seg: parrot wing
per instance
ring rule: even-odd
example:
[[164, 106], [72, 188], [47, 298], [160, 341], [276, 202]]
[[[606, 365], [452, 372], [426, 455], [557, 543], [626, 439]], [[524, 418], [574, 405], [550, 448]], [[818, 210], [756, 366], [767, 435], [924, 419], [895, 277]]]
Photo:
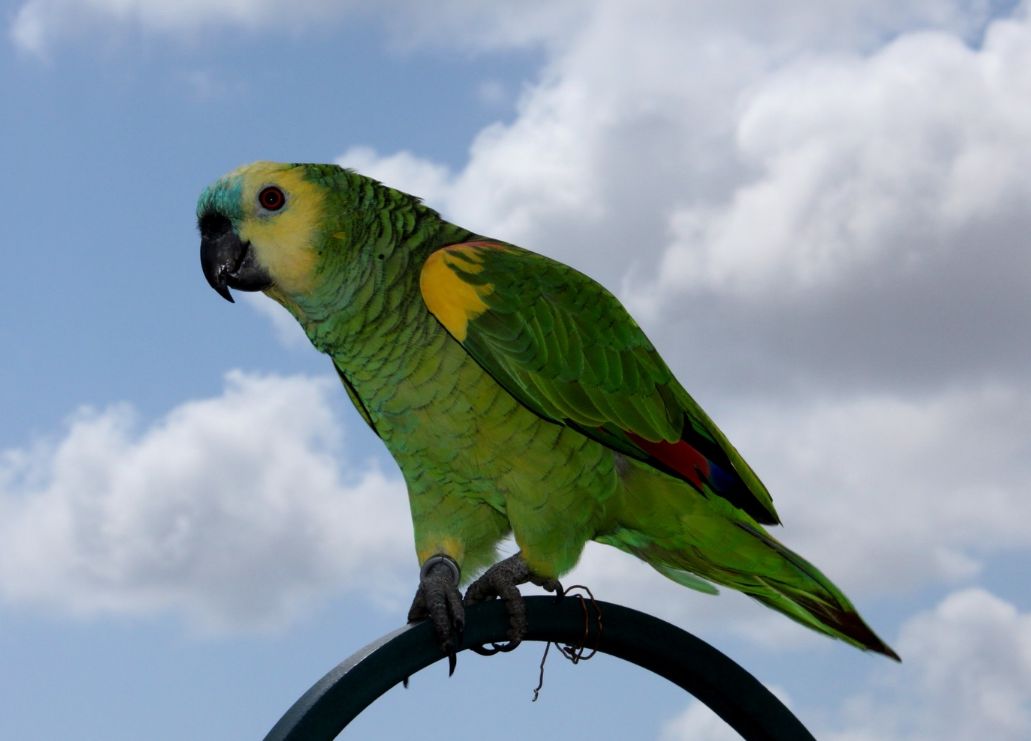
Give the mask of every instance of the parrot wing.
[[420, 287], [426, 307], [489, 375], [532, 412], [549, 421], [569, 426], [617, 451], [647, 463], [690, 484], [703, 495], [722, 497], [763, 524], [779, 523], [768, 491], [729, 441], [677, 381], [646, 336], [619, 301], [598, 283], [562, 263], [508, 244], [485, 240], [454, 244], [432, 252], [421, 270]]

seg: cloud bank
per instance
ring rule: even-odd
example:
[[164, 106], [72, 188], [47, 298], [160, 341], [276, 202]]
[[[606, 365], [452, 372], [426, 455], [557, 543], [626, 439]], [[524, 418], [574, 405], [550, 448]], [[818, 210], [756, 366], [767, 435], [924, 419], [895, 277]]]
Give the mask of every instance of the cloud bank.
[[[486, 4], [450, 0], [428, 12], [398, 1], [393, 34], [413, 49], [442, 42], [483, 51], [535, 46], [545, 61], [517, 100], [514, 119], [484, 127], [470, 144], [467, 163], [455, 170], [414, 151], [344, 150], [339, 161], [420, 196], [462, 225], [564, 259], [619, 291], [682, 379], [767, 481], [787, 525], [777, 535], [819, 565], [865, 608], [920, 589], [949, 593], [936, 604], [883, 633], [907, 660], [897, 674], [858, 693], [821, 722], [822, 736], [843, 740], [956, 737], [1024, 738], [1028, 735], [1029, 636], [1023, 584], [1002, 595], [974, 586], [995, 558], [1028, 564], [1031, 468], [1031, 365], [1026, 326], [1031, 313], [1031, 179], [1031, 25], [1026, 4], [947, 2], [721, 3], [627, 2]], [[369, 562], [382, 567], [384, 585], [411, 555], [401, 482], [365, 465], [348, 475], [337, 467], [343, 444], [323, 402], [324, 382], [236, 374], [221, 397], [186, 404], [142, 431], [126, 407], [81, 414], [53, 444], [6, 451], [0, 471], [0, 536], [16, 558], [0, 562], [0, 592], [7, 601], [49, 604], [82, 613], [178, 611], [200, 625], [282, 624], [340, 585], [367, 585]], [[100, 26], [180, 38], [229, 26], [260, 33], [280, 22], [269, 4], [27, 1], [15, 15], [9, 34], [19, 48], [39, 54]], [[713, 599], [686, 593], [612, 550], [593, 548], [575, 574], [601, 597], [639, 604], [677, 621], [690, 611], [693, 625], [720, 626], [781, 651], [826, 640], [730, 595]], [[295, 2], [289, 21], [299, 27], [356, 17], [353, 5]], [[718, 733], [704, 713], [690, 708], [665, 734]], [[361, 507], [377, 514], [356, 524], [348, 515]]]
[[[984, 590], [967, 588], [948, 595], [932, 609], [914, 616], [904, 624], [898, 646], [906, 661], [894, 672], [869, 680], [867, 688], [850, 697], [834, 710], [801, 708], [786, 702], [818, 738], [834, 741], [902, 741], [906, 739], [963, 738], [987, 738], [1016, 741], [1031, 735], [1031, 699], [1025, 689], [1031, 685], [1031, 614]], [[705, 706], [695, 702], [664, 725], [659, 741], [728, 741], [739, 736]]]
[[[852, 32], [819, 41], [810, 26], [832, 25], [844, 10], [804, 13], [758, 11], [764, 32], [724, 10], [705, 16], [683, 4], [653, 3], [647, 11], [603, 2], [553, 52], [538, 81], [522, 94], [514, 122], [485, 127], [471, 144], [468, 163], [457, 172], [407, 151], [379, 156], [364, 146], [345, 152], [340, 161], [418, 194], [463, 225], [565, 259], [618, 290], [656, 337], [702, 383], [783, 392], [801, 386], [839, 392], [844, 386], [912, 391], [991, 378], [1024, 379], [1031, 369], [1020, 322], [1001, 319], [1027, 315], [1031, 261], [1023, 239], [1031, 228], [1031, 188], [1023, 174], [1031, 165], [1031, 31], [1024, 10], [989, 22], [938, 2], [896, 16], [877, 3]], [[867, 40], [875, 28], [892, 40], [874, 46]]]
[[[367, 148], [350, 148], [338, 161], [421, 196], [460, 224], [566, 260], [619, 291], [690, 391], [713, 414], [771, 488], [787, 527], [778, 533], [854, 594], [887, 597], [930, 583], [954, 585], [977, 577], [990, 557], [1025, 551], [1030, 543], [1018, 525], [1029, 513], [1024, 493], [1031, 484], [1031, 361], [1023, 318], [1031, 315], [1031, 219], [1028, 171], [1031, 166], [1031, 27], [1024, 5], [991, 19], [986, 10], [946, 3], [826, 5], [820, 9], [758, 8], [747, 19], [740, 4], [723, 4], [719, 10], [667, 2], [635, 6], [602, 2], [560, 41], [553, 41], [539, 80], [523, 92], [514, 121], [487, 126], [472, 143], [466, 165], [455, 171], [409, 151], [380, 155]], [[634, 578], [612, 579], [611, 558], [591, 555], [584, 563], [590, 575], [623, 594], [639, 596]]]
[[361, 461], [344, 470], [347, 449], [327, 395], [339, 391], [332, 379], [266, 376], [229, 372], [222, 396], [184, 403], [142, 429], [129, 405], [77, 412], [59, 438], [0, 455], [0, 598], [9, 603], [40, 606], [76, 615], [176, 613], [199, 630], [275, 629], [306, 613], [329, 595], [347, 589], [381, 601], [408, 594], [410, 585], [399, 576], [405, 566], [414, 569], [407, 501], [400, 478]]

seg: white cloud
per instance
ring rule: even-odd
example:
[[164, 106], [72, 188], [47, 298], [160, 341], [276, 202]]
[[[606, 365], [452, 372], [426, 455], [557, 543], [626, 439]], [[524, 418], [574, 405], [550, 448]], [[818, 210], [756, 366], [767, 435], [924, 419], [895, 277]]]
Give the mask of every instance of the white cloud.
[[817, 736], [835, 741], [850, 741], [953, 738], [960, 739], [990, 738], [1002, 741], [1031, 738], [1031, 613], [1019, 611], [1014, 605], [982, 589], [968, 589], [950, 594], [934, 609], [911, 618], [903, 628], [898, 647], [905, 660], [895, 672], [872, 679], [869, 689], [849, 699], [842, 707], [838, 721]]
[[771, 488], [786, 526], [777, 535], [846, 584], [868, 593], [902, 592], [929, 581], [955, 581], [975, 576], [986, 556], [1031, 547], [1031, 536], [1020, 523], [1031, 517], [1031, 503], [1025, 495], [1031, 485], [1031, 391], [993, 386], [959, 390], [925, 399], [870, 395], [803, 406], [773, 403], [753, 406], [732, 422], [733, 436]]
[[[694, 701], [681, 713], [664, 724], [660, 732], [659, 741], [739, 741], [741, 736], [704, 704], [699, 701]], [[778, 687], [767, 688], [790, 709], [792, 704], [786, 693]]]
[[509, 98], [509, 93], [504, 83], [498, 80], [492, 79], [488, 79], [479, 84], [476, 91], [477, 97], [482, 104], [489, 107], [498, 107], [508, 102]]
[[[116, 32], [131, 28], [174, 37], [189, 37], [206, 28], [237, 28], [263, 31], [310, 27], [329, 20], [365, 15], [381, 17], [397, 45], [407, 47], [425, 46], [453, 48], [458, 41], [469, 50], [497, 50], [542, 45], [561, 51], [601, 7], [619, 12], [619, 0], [592, 3], [585, 0], [525, 0], [519, 3], [485, 3], [478, 0], [444, 0], [430, 5], [410, 0], [386, 0], [372, 8], [352, 0], [298, 0], [287, 10], [270, 0], [188, 0], [172, 3], [161, 0], [24, 0], [12, 18], [10, 34], [16, 46], [38, 54], [71, 37]], [[698, 30], [701, 38], [732, 25], [741, 36], [763, 39], [785, 49], [802, 37], [830, 49], [841, 45], [867, 47], [910, 27], [944, 28], [968, 38], [977, 38], [993, 5], [986, 0], [974, 3], [957, 0], [920, 0], [903, 4], [886, 1], [837, 0], [824, 5], [819, 13], [803, 1], [780, 3], [775, 7], [757, 6], [748, 0], [736, 0], [712, 6], [685, 7], [662, 0], [637, 4], [637, 16], [658, 15]]]
[[[816, 737], [833, 741], [894, 741], [925, 739], [1024, 739], [1031, 736], [1031, 672], [1031, 614], [982, 589], [965, 589], [951, 593], [932, 609], [914, 616], [905, 622], [897, 645], [904, 663], [870, 673], [862, 689], [844, 700], [837, 708], [804, 708], [798, 713]], [[726, 724], [697, 700], [663, 726], [660, 741], [686, 739], [721, 741], [738, 737]], [[784, 693], [775, 689], [775, 694], [785, 700]]]
[[[1029, 399], [1026, 379], [1031, 368], [1021, 317], [1031, 315], [1027, 170], [1031, 164], [1031, 31], [1024, 8], [989, 24], [990, 3], [941, 2], [725, 3], [523, 3], [509, 6], [453, 1], [398, 15], [393, 31], [417, 45], [464, 39], [482, 49], [542, 43], [547, 59], [536, 82], [523, 90], [513, 122], [488, 126], [471, 142], [468, 164], [456, 171], [407, 151], [381, 155], [363, 146], [347, 150], [340, 161], [420, 196], [463, 225], [567, 260], [622, 292], [687, 385], [711, 409], [772, 488], [788, 527], [778, 534], [858, 596], [883, 594], [929, 580], [955, 581], [975, 577], [987, 553], [1029, 546], [1017, 524], [1026, 518]], [[76, 12], [176, 35], [216, 23], [262, 29], [272, 22], [268, 4], [211, 3], [154, 10], [149, 2], [109, 4], [98, 0]], [[56, 40], [71, 4], [62, 0], [28, 0], [11, 30], [27, 48]], [[647, 567], [598, 548], [585, 559], [584, 574], [630, 596]], [[670, 585], [692, 609], [721, 618], [740, 607], [731, 600], [693, 597]], [[352, 8], [310, 1], [292, 9], [297, 24]]]
[[249, 30], [276, 27], [302, 27], [354, 8], [352, 3], [334, 3], [327, 0], [298, 0], [290, 5], [289, 13], [284, 13], [282, 4], [267, 0], [182, 0], [175, 2], [160, 0], [26, 0], [14, 15], [9, 32], [12, 42], [22, 50], [38, 55], [46, 55], [57, 43], [79, 36], [106, 35], [128, 28], [190, 39], [205, 28], [237, 27]]
[[401, 151], [385, 157], [379, 155], [370, 147], [353, 147], [336, 160], [338, 165], [356, 170], [391, 186], [425, 199], [428, 205], [441, 208], [441, 194], [447, 190], [450, 173], [446, 167], [418, 157], [407, 151]]
[[9, 30], [10, 37], [15, 46], [24, 50], [37, 54], [43, 54], [47, 45], [48, 23], [46, 19], [44, 10], [36, 3], [30, 2], [21, 7], [15, 16]]
[[303, 329], [290, 313], [277, 303], [271, 300], [261, 293], [248, 293], [240, 291], [236, 294], [246, 304], [268, 320], [271, 325], [274, 335], [279, 343], [287, 348], [308, 347], [309, 341]]
[[[536, 82], [523, 90], [513, 122], [488, 126], [471, 142], [468, 163], [456, 171], [407, 151], [383, 155], [357, 146], [341, 161], [427, 199], [456, 222], [565, 259], [622, 291], [687, 385], [714, 414], [770, 486], [787, 526], [776, 534], [827, 572], [866, 612], [880, 600], [935, 585], [965, 585], [980, 576], [992, 556], [1028, 564], [1031, 470], [1031, 363], [1023, 318], [1031, 315], [1028, 185], [1031, 146], [1031, 30], [1024, 5], [1008, 20], [987, 21], [988, 2], [595, 3], [467, 3], [457, 0], [399, 16], [395, 31], [415, 45], [466, 40], [472, 49], [542, 44], [547, 60]], [[59, 440], [0, 453], [0, 599], [83, 614], [179, 614], [201, 629], [280, 626], [339, 588], [377, 599], [404, 599], [412, 586], [411, 530], [401, 481], [365, 464], [346, 474], [337, 463], [346, 447], [324, 401], [336, 383], [233, 374], [221, 397], [185, 404], [142, 430], [128, 407], [77, 414]], [[1031, 614], [1017, 606], [1027, 587], [1015, 580], [1005, 598], [965, 588], [896, 629], [870, 620], [906, 662], [873, 675], [868, 686], [818, 725], [831, 740], [1031, 737]], [[735, 594], [709, 598], [680, 588], [612, 548], [592, 547], [568, 582], [585, 581], [599, 598], [629, 603], [705, 633], [730, 631], [776, 650], [834, 644]], [[74, 34], [113, 27], [186, 37], [212, 26], [268, 29], [282, 18], [272, 4], [26, 1], [9, 30], [19, 48], [40, 53]], [[696, 704], [665, 726], [664, 737], [721, 738], [726, 728]], [[292, 24], [343, 16], [351, 6], [312, 1], [291, 6]]]
[[700, 702], [696, 701], [691, 704], [679, 715], [664, 724], [659, 737], [660, 741], [739, 741], [742, 737], [706, 706]]
[[[977, 576], [986, 554], [1031, 546], [1018, 524], [1031, 514], [1022, 493], [1031, 485], [1031, 404], [1024, 324], [1003, 318], [1031, 315], [1031, 266], [1022, 236], [1031, 230], [1026, 204], [1031, 195], [1024, 173], [1031, 168], [1031, 29], [1023, 12], [985, 26], [985, 17], [947, 4], [869, 8], [871, 28], [901, 30], [891, 42], [846, 30], [825, 48], [812, 44], [811, 28], [866, 12], [845, 2], [803, 15], [786, 11], [739, 26], [680, 4], [641, 12], [624, 4], [603, 4], [554, 53], [539, 83], [524, 93], [515, 122], [485, 128], [471, 146], [468, 165], [456, 173], [405, 152], [380, 158], [368, 149], [350, 151], [344, 159], [389, 183], [419, 185], [419, 193], [463, 225], [565, 258], [612, 285], [631, 268], [626, 294], [632, 305], [651, 310], [661, 348], [770, 485], [787, 525], [780, 535], [854, 592], [885, 595], [929, 581], [953, 582]], [[637, 578], [613, 578], [620, 556], [589, 554], [583, 567], [591, 578], [618, 591]], [[977, 49], [962, 41], [986, 30]], [[903, 32], [909, 22], [933, 29]]]
[[[771, 488], [787, 527], [776, 533], [841, 584], [860, 605], [929, 583], [957, 584], [976, 578], [990, 555], [1025, 551], [1031, 543], [1019, 525], [1030, 515], [1024, 493], [1031, 484], [1031, 393], [1023, 316], [1031, 316], [1031, 267], [1026, 246], [1031, 158], [1031, 30], [1024, 7], [989, 23], [986, 6], [951, 3], [841, 3], [814, 6], [721, 4], [719, 11], [688, 4], [599, 4], [560, 40], [549, 40], [549, 59], [538, 82], [524, 91], [513, 123], [488, 125], [471, 144], [468, 164], [456, 172], [407, 152], [381, 157], [370, 149], [350, 150], [343, 159], [360, 170], [419, 194], [463, 226], [563, 258], [617, 288], [636, 309], [685, 383], [724, 426]], [[646, 606], [671, 619], [728, 627], [772, 646], [797, 645], [812, 638], [781, 617], [724, 597], [715, 600], [686, 593], [616, 552], [592, 548], [571, 580], [584, 580], [603, 596]]]
[[398, 601], [408, 596], [409, 581], [400, 575], [404, 567], [414, 568], [411, 530], [403, 482], [367, 463], [345, 472], [338, 463], [345, 450], [327, 395], [339, 391], [332, 379], [261, 376], [231, 372], [222, 396], [184, 403], [153, 424], [141, 430], [131, 408], [123, 406], [77, 412], [61, 439], [4, 452], [0, 462], [0, 539], [5, 553], [0, 562], [0, 595], [7, 603], [42, 606], [79, 615], [176, 613], [200, 629], [274, 628], [307, 612], [321, 598], [344, 589], [376, 599]]
[[512, 5], [451, 0], [431, 5], [405, 0], [389, 0], [373, 7], [354, 0], [296, 0], [287, 8], [273, 0], [101, 0], [24, 0], [13, 16], [8, 35], [20, 50], [43, 56], [59, 44], [79, 37], [106, 37], [130, 30], [188, 40], [207, 30], [236, 29], [253, 32], [309, 28], [330, 22], [381, 15], [397, 45], [406, 47], [441, 44], [440, 38], [462, 39], [471, 48], [523, 47], [557, 37], [574, 22], [587, 4], [582, 2], [535, 0]]
[[911, 386], [986, 374], [1027, 375], [1029, 365], [1018, 324], [999, 320], [1027, 312], [1031, 264], [1021, 236], [1031, 229], [1026, 203], [1031, 199], [1031, 188], [1023, 174], [1031, 165], [1031, 72], [1031, 27], [1025, 22], [997, 22], [991, 26], [979, 51], [942, 32], [905, 35], [869, 57], [849, 56], [800, 61], [767, 77], [747, 95], [736, 123], [735, 152], [751, 175], [721, 202], [686, 204], [671, 215], [672, 242], [640, 303], [656, 312], [699, 311], [706, 305], [744, 321], [754, 320], [762, 351], [815, 366], [820, 352], [826, 369], [843, 376], [890, 376]]
[[[904, 594], [936, 584], [953, 587], [976, 582], [992, 559], [1013, 559], [1026, 564], [1031, 537], [1024, 525], [1031, 517], [1031, 503], [1025, 493], [1031, 488], [1031, 392], [989, 386], [911, 401], [879, 395], [837, 400], [818, 400], [806, 405], [770, 401], [732, 408], [723, 425], [772, 490], [785, 527], [771, 529], [775, 536], [815, 564], [846, 592], [880, 635], [891, 643], [895, 632], [877, 609]], [[718, 597], [703, 596], [666, 580], [642, 562], [605, 546], [589, 546], [579, 566], [564, 581], [588, 585], [597, 598], [639, 607], [719, 643], [734, 635], [774, 653], [810, 649], [850, 651], [725, 588]]]
[[488, 125], [472, 142], [467, 165], [456, 172], [406, 152], [379, 157], [369, 149], [352, 150], [344, 158], [403, 188], [409, 183], [448, 217], [476, 231], [516, 242], [571, 263], [621, 292], [674, 362], [690, 369], [691, 378], [726, 391], [765, 384], [764, 394], [793, 387], [919, 389], [992, 377], [1026, 378], [1031, 369], [1020, 323], [1002, 319], [1031, 313], [1031, 262], [1022, 237], [1031, 229], [1027, 172], [1031, 164], [1031, 29], [1023, 9], [987, 24], [984, 7], [952, 3], [840, 3], [806, 8], [729, 4], [717, 11], [690, 4], [600, 4], [553, 46], [538, 82], [524, 89], [512, 123]]

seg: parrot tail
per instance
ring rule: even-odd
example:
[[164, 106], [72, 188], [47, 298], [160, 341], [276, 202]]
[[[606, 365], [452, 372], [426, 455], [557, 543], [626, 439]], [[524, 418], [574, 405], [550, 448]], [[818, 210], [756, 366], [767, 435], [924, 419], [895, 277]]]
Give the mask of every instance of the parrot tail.
[[759, 525], [737, 520], [724, 520], [723, 537], [729, 547], [717, 551], [692, 547], [669, 548], [667, 544], [652, 542], [645, 546], [639, 533], [621, 533], [597, 539], [641, 558], [669, 579], [696, 590], [713, 594], [717, 591], [712, 583], [735, 589], [813, 630], [844, 641], [858, 648], [879, 653], [899, 662], [899, 657], [864, 621], [844, 594], [813, 565], [768, 534]]
[[899, 660], [898, 656], [863, 620], [846, 596], [816, 567], [773, 537], [753, 517], [717, 496], [707, 496], [695, 488], [656, 469], [633, 460], [624, 460], [619, 472], [624, 491], [611, 501], [614, 526], [594, 539], [613, 546], [644, 560], [666, 577], [688, 588], [715, 594], [714, 584], [735, 589], [813, 630], [844, 641], [856, 647]]
[[758, 601], [817, 631], [845, 641], [859, 648], [880, 653], [896, 661], [901, 661], [900, 657], [868, 626], [845, 595], [812, 564], [760, 529], [738, 522], [738, 526], [762, 541], [796, 569], [801, 579], [791, 579], [788, 583], [761, 575], [752, 576], [753, 585], [731, 584]]

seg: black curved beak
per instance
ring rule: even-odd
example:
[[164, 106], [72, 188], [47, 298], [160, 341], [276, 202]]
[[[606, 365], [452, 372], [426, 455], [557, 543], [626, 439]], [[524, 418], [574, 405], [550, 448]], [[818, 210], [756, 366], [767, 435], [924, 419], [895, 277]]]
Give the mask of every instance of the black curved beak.
[[230, 220], [222, 215], [208, 213], [200, 218], [201, 245], [200, 254], [202, 268], [209, 285], [227, 301], [234, 302], [229, 287], [246, 291], [260, 291], [272, 286], [272, 278], [255, 260], [249, 244], [241, 241], [233, 229]]

